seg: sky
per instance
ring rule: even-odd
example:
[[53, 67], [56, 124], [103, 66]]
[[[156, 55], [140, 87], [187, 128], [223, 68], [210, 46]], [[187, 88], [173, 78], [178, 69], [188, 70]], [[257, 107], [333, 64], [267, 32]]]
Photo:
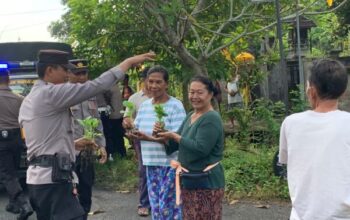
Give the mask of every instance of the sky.
[[65, 7], [61, 4], [61, 0], [0, 0], [0, 42], [37, 41], [57, 41], [57, 39], [52, 38], [48, 30], [48, 27], [52, 21], [59, 20], [65, 11]]

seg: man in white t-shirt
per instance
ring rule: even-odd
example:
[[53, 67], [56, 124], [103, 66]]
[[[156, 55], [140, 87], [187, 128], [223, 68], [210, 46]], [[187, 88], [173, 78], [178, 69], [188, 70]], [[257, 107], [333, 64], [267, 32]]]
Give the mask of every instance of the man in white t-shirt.
[[323, 59], [316, 62], [312, 68], [308, 82], [307, 95], [312, 109], [304, 112], [291, 115], [286, 118], [282, 124], [280, 136], [280, 149], [279, 158], [280, 162], [287, 165], [289, 190], [292, 203], [292, 208], [290, 220], [325, 220], [350, 219], [350, 113], [338, 110], [338, 99], [343, 94], [347, 87], [348, 78], [345, 67], [339, 62], [331, 59]]

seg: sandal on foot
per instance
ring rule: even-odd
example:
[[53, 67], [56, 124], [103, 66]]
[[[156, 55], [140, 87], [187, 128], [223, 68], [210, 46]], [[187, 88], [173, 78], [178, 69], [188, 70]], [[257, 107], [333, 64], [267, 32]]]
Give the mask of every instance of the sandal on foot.
[[138, 214], [139, 216], [143, 216], [144, 217], [149, 216], [149, 209], [144, 207], [139, 207], [138, 210]]

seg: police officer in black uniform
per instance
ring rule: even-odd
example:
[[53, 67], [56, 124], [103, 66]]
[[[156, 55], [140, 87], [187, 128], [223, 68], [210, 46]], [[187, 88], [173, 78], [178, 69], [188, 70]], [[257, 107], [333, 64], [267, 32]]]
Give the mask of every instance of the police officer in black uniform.
[[6, 207], [7, 211], [17, 214], [19, 213], [17, 219], [27, 219], [33, 212], [33, 211], [26, 198], [16, 176], [16, 170], [18, 166], [23, 143], [21, 136], [18, 120], [19, 110], [24, 97], [22, 97], [13, 93], [9, 87], [9, 74], [7, 69], [0, 69], [0, 106], [1, 104], [0, 113], [0, 180], [5, 187], [9, 196], [9, 203]]
[[[103, 131], [102, 124], [100, 120], [100, 116], [98, 112], [97, 105], [96, 97], [91, 97], [91, 98], [71, 107], [70, 109], [74, 119], [73, 128], [73, 136], [76, 141], [84, 136], [84, 130], [83, 126], [78, 122], [89, 117], [97, 119], [100, 122], [96, 130], [100, 135], [96, 137], [94, 141], [99, 148], [101, 153], [101, 157], [99, 161], [102, 164], [106, 162], [107, 158], [105, 147], [106, 143], [103, 135]], [[77, 185], [78, 195], [79, 201], [85, 212], [84, 220], [86, 220], [89, 212], [90, 212], [92, 203], [92, 187], [94, 183], [95, 176], [94, 159], [86, 159], [86, 150], [80, 151], [76, 150], [76, 162], [75, 173], [77, 174], [79, 181]], [[69, 62], [76, 66], [68, 74], [70, 83], [84, 83], [88, 81], [88, 74], [89, 72], [87, 64], [87, 60], [83, 59], [76, 59]]]

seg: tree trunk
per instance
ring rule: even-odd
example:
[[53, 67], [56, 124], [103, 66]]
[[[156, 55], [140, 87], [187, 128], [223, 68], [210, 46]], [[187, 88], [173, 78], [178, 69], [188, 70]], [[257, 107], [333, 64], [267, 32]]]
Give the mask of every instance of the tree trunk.
[[194, 76], [195, 75], [201, 75], [208, 76], [208, 74], [206, 64], [206, 58], [202, 56], [200, 58], [196, 58], [192, 56], [184, 46], [183, 44], [178, 44], [174, 49], [176, 50], [179, 57], [183, 65], [190, 69]]
[[190, 108], [191, 108], [188, 97], [188, 80], [182, 83], [182, 92], [183, 100], [183, 104], [186, 110], [186, 112], [189, 112]]

